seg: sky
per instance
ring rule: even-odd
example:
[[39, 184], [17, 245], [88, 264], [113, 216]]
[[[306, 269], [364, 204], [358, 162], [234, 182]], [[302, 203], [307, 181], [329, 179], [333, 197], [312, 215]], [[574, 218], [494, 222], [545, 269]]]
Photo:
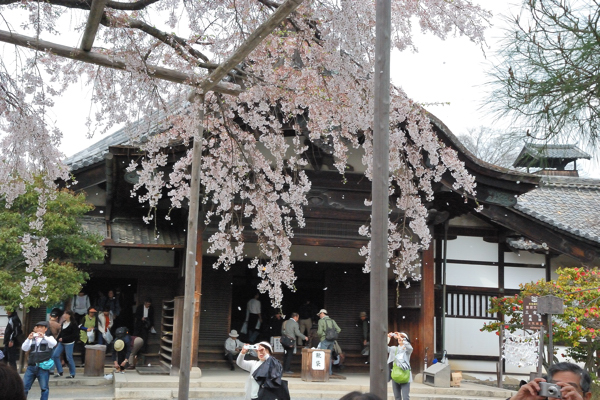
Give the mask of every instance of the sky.
[[[520, 9], [517, 0], [476, 0], [474, 1], [493, 13], [492, 27], [486, 31], [486, 44], [480, 46], [463, 37], [450, 37], [444, 41], [429, 34], [423, 34], [415, 27], [415, 41], [418, 49], [416, 53], [408, 50], [403, 52], [393, 51], [391, 61], [391, 77], [394, 84], [402, 87], [409, 96], [420, 103], [426, 104], [426, 108], [444, 122], [456, 136], [468, 133], [468, 129], [483, 126], [501, 129], [509, 126], [509, 122], [495, 119], [483, 106], [486, 99], [485, 83], [489, 81], [486, 71], [490, 71], [495, 51], [500, 45], [499, 41], [507, 25], [506, 16], [515, 15]], [[89, 105], [90, 89], [78, 83], [58, 102], [54, 110], [58, 124], [65, 133], [61, 150], [67, 157], [82, 150], [104, 137], [96, 133], [92, 139], [85, 139], [85, 121], [90, 112]], [[577, 167], [584, 170], [583, 176], [600, 178], [600, 169], [597, 161], [580, 160]], [[430, 105], [433, 103], [443, 103], [446, 105]]]

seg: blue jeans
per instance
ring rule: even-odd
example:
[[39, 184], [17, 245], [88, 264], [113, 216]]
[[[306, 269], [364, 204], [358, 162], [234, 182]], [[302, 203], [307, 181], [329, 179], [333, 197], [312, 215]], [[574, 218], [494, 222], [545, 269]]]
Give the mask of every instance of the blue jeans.
[[75, 376], [76, 371], [73, 356], [74, 343], [67, 344], [63, 344], [63, 343], [59, 341], [55, 349], [52, 357], [54, 361], [57, 372], [61, 374], [63, 373], [63, 370], [60, 359], [60, 356], [64, 350], [66, 355], [66, 359], [69, 367], [69, 371], [70, 375]]
[[332, 368], [333, 362], [332, 364], [333, 359], [334, 341], [327, 340], [323, 340], [325, 341], [320, 342], [318, 346], [319, 349], [328, 350], [330, 350], [330, 357], [329, 374], [332, 375]]
[[42, 369], [35, 365], [29, 365], [27, 368], [23, 378], [24, 384], [25, 394], [26, 398], [32, 385], [37, 377], [41, 392], [40, 400], [47, 400], [49, 396], [49, 388], [48, 384], [50, 371]]

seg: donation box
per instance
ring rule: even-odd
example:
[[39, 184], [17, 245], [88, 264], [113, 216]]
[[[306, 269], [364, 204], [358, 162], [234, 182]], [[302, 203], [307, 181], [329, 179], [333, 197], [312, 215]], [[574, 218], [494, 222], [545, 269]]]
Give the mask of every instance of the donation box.
[[331, 350], [314, 349], [302, 348], [302, 362], [301, 379], [304, 381], [313, 382], [311, 381], [325, 382], [329, 380], [329, 371], [331, 354]]

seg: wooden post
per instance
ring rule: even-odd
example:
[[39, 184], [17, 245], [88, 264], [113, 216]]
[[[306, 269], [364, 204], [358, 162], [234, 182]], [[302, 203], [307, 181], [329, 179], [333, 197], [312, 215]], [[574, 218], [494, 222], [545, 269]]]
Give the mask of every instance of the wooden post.
[[497, 387], [502, 388], [503, 386], [503, 352], [504, 330], [504, 324], [502, 324], [500, 328], [499, 337], [499, 357], [497, 375]]
[[435, 258], [433, 244], [422, 253], [422, 268], [421, 291], [420, 331], [419, 334], [420, 342], [418, 342], [421, 349], [414, 349], [423, 351], [423, 357], [419, 357], [417, 373], [421, 368], [421, 362], [423, 362], [423, 370], [427, 369], [427, 364], [428, 356], [427, 352], [429, 348], [434, 349], [434, 340], [435, 296]]
[[387, 348], [388, 303], [387, 270], [388, 234], [389, 140], [390, 75], [391, 0], [377, 0], [376, 7], [376, 33], [374, 97], [373, 150], [372, 216], [371, 261], [370, 288], [370, 317], [370, 392], [383, 399], [387, 399]]
[[[194, 294], [196, 282], [195, 274], [196, 270], [196, 252], [198, 228], [198, 217], [200, 201], [199, 197], [200, 191], [200, 162], [202, 154], [202, 140], [204, 112], [204, 107], [202, 107], [199, 112], [197, 132], [193, 143], [192, 168], [190, 188], [190, 201], [188, 220], [188, 227], [186, 247], [185, 276], [184, 308], [183, 313], [182, 343], [181, 350], [181, 360], [179, 374], [179, 383], [178, 400], [187, 400], [189, 396], [189, 389], [190, 371], [192, 362], [192, 358], [194, 330], [194, 313], [195, 309]], [[201, 100], [203, 104], [204, 96], [202, 95]]]

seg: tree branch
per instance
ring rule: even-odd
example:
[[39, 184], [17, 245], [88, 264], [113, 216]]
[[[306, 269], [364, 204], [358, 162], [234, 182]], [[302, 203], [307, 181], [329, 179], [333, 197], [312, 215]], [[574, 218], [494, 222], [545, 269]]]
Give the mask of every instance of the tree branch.
[[[80, 49], [66, 46], [18, 34], [0, 30], [0, 41], [40, 51], [58, 55], [62, 57], [120, 70], [127, 70], [126, 62], [95, 52], [85, 52]], [[203, 77], [191, 75], [162, 67], [147, 64], [147, 68], [149, 76], [155, 78], [192, 86], [197, 86]], [[226, 94], [237, 96], [242, 91], [237, 87], [229, 87], [217, 82], [211, 89]]]

